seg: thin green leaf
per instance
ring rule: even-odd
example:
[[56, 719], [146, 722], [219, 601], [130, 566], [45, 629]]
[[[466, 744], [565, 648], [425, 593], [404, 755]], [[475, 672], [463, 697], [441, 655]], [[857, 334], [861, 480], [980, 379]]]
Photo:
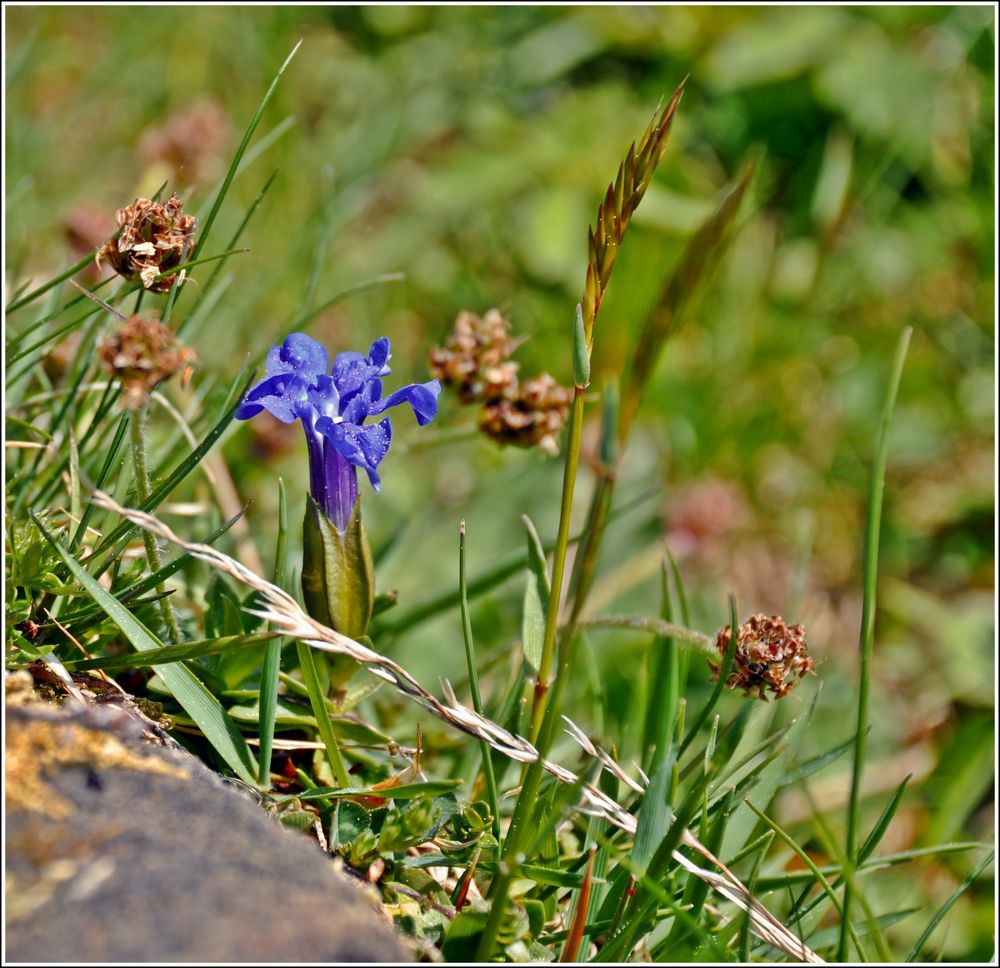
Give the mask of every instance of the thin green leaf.
[[[430, 619], [443, 612], [453, 610], [459, 602], [458, 591], [451, 591], [438, 596], [397, 615], [393, 621], [379, 625], [379, 635], [398, 635]], [[470, 601], [486, 593], [519, 572], [524, 566], [523, 552], [513, 552], [494, 568], [468, 583], [467, 593]], [[610, 520], [617, 519], [658, 494], [657, 490], [646, 492], [611, 512]], [[544, 552], [549, 553], [555, 548], [555, 542], [549, 542], [544, 547]], [[581, 532], [574, 536], [570, 543], [578, 542], [585, 535]]]
[[[539, 884], [552, 885], [563, 888], [577, 889], [581, 887], [585, 877], [579, 873], [564, 870], [557, 867], [548, 867], [536, 864], [523, 864], [518, 869], [519, 876], [532, 880]], [[480, 861], [476, 869], [492, 875], [496, 873], [497, 863]]]
[[[748, 800], [744, 800], [745, 804], [761, 820], [776, 833], [779, 837], [808, 868], [837, 912], [843, 916], [843, 907], [840, 899], [835, 890], [826, 877], [805, 850], [798, 845], [779, 825], [768, 817]], [[853, 925], [848, 924], [847, 930], [859, 953], [862, 949]]]
[[[858, 869], [858, 874], [864, 874], [914, 861], [926, 857], [950, 854], [990, 846], [981, 842], [960, 842], [913, 849], [888, 855], [882, 855], [870, 859]], [[778, 875], [760, 877], [760, 886], [762, 891], [770, 891], [811, 880], [813, 875], [808, 871], [793, 871]], [[842, 864], [831, 864], [819, 868], [825, 876], [842, 874]]]
[[[149, 512], [155, 509], [173, 490], [182, 481], [194, 470], [231, 423], [243, 398], [255, 379], [255, 374], [250, 374], [236, 400], [224, 412], [222, 416], [193, 451], [187, 455], [161, 485], [155, 489], [148, 499], [140, 505], [140, 510]], [[126, 521], [113, 530], [98, 546], [94, 552], [94, 557], [113, 547], [118, 541], [135, 530], [135, 526]], [[99, 570], [98, 575], [106, 569], [111, 561], [110, 557]], [[234, 384], [235, 388], [244, 375], [242, 370]]]
[[282, 76], [296, 54], [304, 40], [300, 39], [281, 65], [264, 95], [247, 129], [213, 202], [211, 209], [202, 224], [198, 240], [198, 252], [203, 250], [219, 212], [251, 140], [273, 95]]
[[[213, 290], [217, 279], [226, 263], [227, 258], [221, 258], [206, 281], [201, 287], [193, 305], [185, 318], [176, 328], [178, 335], [183, 334], [195, 318], [197, 313]], [[226, 247], [229, 252], [235, 251], [238, 243], [251, 219], [269, 190], [278, 174], [276, 169], [266, 181], [255, 199], [250, 206]]]
[[33, 301], [91, 264], [95, 254], [91, 252], [84, 256], [80, 261], [29, 293], [11, 302], [5, 309], [5, 314], [12, 313]]
[[951, 908], [966, 891], [994, 860], [995, 853], [991, 851], [980, 864], [972, 871], [934, 915], [922, 934], [907, 956], [906, 963], [911, 963], [919, 959], [924, 947], [938, 925]]
[[[860, 818], [860, 793], [867, 752], [868, 714], [875, 621], [879, 542], [883, 495], [888, 454], [889, 432], [894, 406], [913, 329], [907, 326], [901, 334], [889, 378], [875, 445], [875, 458], [871, 477], [865, 535], [863, 595], [860, 640], [860, 659], [857, 720], [851, 785], [848, 803], [845, 852], [850, 862], [857, 864], [857, 843]], [[847, 959], [847, 927], [850, 922], [852, 892], [848, 883], [844, 896], [844, 920], [838, 954], [840, 960]]]
[[728, 647], [719, 671], [716, 684], [708, 700], [699, 712], [682, 743], [678, 755], [678, 759], [684, 753], [696, 735], [713, 711], [725, 687], [736, 653], [737, 632], [739, 624], [735, 596], [730, 594], [729, 599], [731, 620], [730, 625], [731, 632]]
[[663, 756], [651, 779], [639, 809], [637, 827], [634, 843], [630, 856], [632, 866], [638, 874], [644, 874], [657, 848], [664, 839], [673, 819], [673, 812], [668, 801], [668, 794], [673, 762], [673, 756]]
[[[643, 746], [647, 761], [647, 766], [651, 766], [655, 756], [661, 758], [665, 755], [672, 736], [680, 695], [678, 647], [670, 636], [663, 636], [656, 640], [647, 654], [649, 669], [643, 735]], [[673, 613], [666, 561], [661, 565], [661, 616], [664, 622], [672, 624]]]
[[786, 774], [781, 781], [779, 788], [790, 786], [815, 774], [834, 762], [854, 746], [854, 738], [852, 737], [828, 751], [811, 758]]
[[[752, 778], [753, 798], [762, 809], [766, 808], [776, 793], [786, 772], [788, 762], [794, 755], [807, 731], [817, 704], [819, 693], [817, 688], [808, 705], [791, 724], [785, 735], [783, 744], [768, 757]], [[728, 827], [722, 850], [722, 855], [729, 855], [736, 852], [748, 841], [756, 826], [756, 819], [741, 806], [736, 809]], [[749, 786], [737, 790], [743, 803], [749, 804], [749, 800], [744, 800]]]
[[[278, 694], [282, 643], [280, 638], [268, 643], [265, 653], [259, 692], [259, 784], [263, 787], [270, 787], [270, 769]], [[286, 492], [283, 479], [278, 477], [278, 523], [273, 580], [276, 585], [283, 587], [287, 578], [287, 554], [288, 520]]]
[[324, 701], [325, 690], [318, 677], [313, 650], [305, 642], [297, 641], [296, 646], [301, 674], [308, 691], [309, 699], [320, 737], [323, 743], [332, 774], [341, 787], [350, 789], [351, 782], [339, 748], [339, 744]]
[[[104, 461], [94, 486], [98, 490], [103, 489], [108, 475], [116, 459], [128, 428], [128, 414], [123, 414], [119, 420], [114, 438], [106, 453]], [[94, 505], [88, 502], [84, 508], [80, 517], [78, 526], [69, 544], [69, 549], [71, 553], [75, 551], [84, 536], [94, 509]]]
[[452, 791], [462, 784], [462, 780], [438, 780], [409, 784], [402, 784], [396, 787], [360, 789], [340, 787], [323, 787], [296, 795], [300, 800], [353, 798], [360, 797], [372, 797], [389, 800], [403, 800], [438, 796]]
[[522, 611], [522, 645], [524, 658], [531, 675], [537, 676], [540, 662], [544, 637], [545, 611], [536, 575], [530, 568], [526, 573], [526, 580]]
[[[238, 728], [217, 700], [191, 671], [181, 664], [154, 665], [155, 670], [175, 698], [197, 724], [207, 739], [239, 778], [250, 784], [254, 783], [257, 770], [257, 765]], [[74, 576], [114, 622], [138, 651], [145, 652], [161, 649], [162, 645], [132, 614], [81, 567], [44, 527], [33, 513], [31, 518]]]
[[[817, 931], [808, 937], [807, 943], [811, 949], [816, 950], [831, 946], [837, 942], [839, 934], [839, 927], [832, 927]], [[876, 923], [879, 929], [890, 927], [922, 909], [923, 908], [910, 908], [876, 917]], [[866, 937], [871, 931], [871, 926], [866, 923], [857, 926], [857, 933], [859, 937]]]
[[127, 669], [154, 667], [252, 647], [275, 638], [277, 633], [264, 632], [211, 638], [174, 645], [159, 647], [135, 654], [84, 659], [70, 659], [63, 663], [69, 671], [83, 671], [98, 669], [108, 672], [116, 672]]
[[857, 864], [862, 864], [873, 852], [884, 835], [901, 802], [904, 793], [911, 776], [907, 776], [896, 789], [873, 828], [858, 852]]

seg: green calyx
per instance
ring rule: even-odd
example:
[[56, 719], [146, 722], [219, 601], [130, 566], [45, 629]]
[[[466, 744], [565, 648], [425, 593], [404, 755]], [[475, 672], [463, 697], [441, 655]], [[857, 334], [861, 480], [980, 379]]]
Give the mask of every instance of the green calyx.
[[339, 632], [356, 640], [364, 636], [373, 611], [375, 582], [373, 558], [361, 518], [360, 500], [355, 503], [349, 523], [343, 533], [337, 529], [314, 499], [309, 494], [304, 522], [302, 586], [306, 609], [312, 617]]

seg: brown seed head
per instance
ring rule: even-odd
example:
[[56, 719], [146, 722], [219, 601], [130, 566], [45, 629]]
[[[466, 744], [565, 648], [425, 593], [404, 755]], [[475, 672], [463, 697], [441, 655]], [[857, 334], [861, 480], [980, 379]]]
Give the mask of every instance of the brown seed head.
[[[766, 691], [772, 692], [776, 698], [781, 698], [789, 692], [797, 680], [813, 670], [814, 663], [808, 652], [804, 629], [801, 625], [787, 625], [780, 616], [767, 617], [757, 612], [738, 628], [736, 651], [726, 684], [730, 689], [742, 688], [745, 696], [755, 691], [760, 699], [767, 700]], [[731, 628], [727, 626], [717, 633], [716, 648], [724, 658], [730, 646]], [[708, 660], [716, 680], [723, 664]]]
[[497, 309], [491, 309], [482, 317], [466, 311], [459, 313], [445, 347], [435, 347], [428, 356], [431, 373], [445, 385], [456, 389], [462, 403], [482, 403], [479, 419], [480, 430], [498, 443], [527, 447], [538, 445], [553, 455], [558, 453], [558, 437], [566, 421], [574, 390], [560, 385], [547, 372], [523, 382], [519, 380], [520, 365], [509, 358], [520, 342], [511, 337], [511, 324]]
[[516, 392], [519, 364], [508, 359], [517, 345], [510, 337], [511, 324], [497, 309], [490, 309], [483, 318], [466, 311], [459, 313], [445, 347], [434, 347], [429, 356], [429, 366], [432, 374], [445, 385], [456, 389], [462, 402], [467, 403], [485, 400], [500, 396], [513, 396]]
[[173, 194], [169, 200], [163, 204], [139, 197], [132, 204], [116, 212], [116, 218], [120, 231], [118, 238], [109, 240], [97, 251], [96, 260], [98, 267], [105, 258], [118, 273], [128, 280], [140, 279], [144, 288], [160, 293], [169, 291], [177, 276], [171, 275], [154, 281], [156, 276], [177, 266], [191, 250], [197, 221], [194, 216], [182, 214], [183, 203]]
[[538, 445], [551, 454], [558, 454], [558, 438], [567, 418], [574, 391], [557, 383], [550, 374], [544, 373], [519, 385], [515, 397], [500, 397], [486, 402], [480, 414], [479, 427], [488, 436], [500, 443], [526, 447]]
[[181, 345], [170, 327], [156, 320], [136, 315], [125, 320], [120, 327], [103, 340], [98, 351], [100, 363], [107, 372], [121, 381], [124, 391], [123, 406], [132, 411], [146, 404], [153, 389], [164, 380], [183, 370], [198, 358], [193, 351]]

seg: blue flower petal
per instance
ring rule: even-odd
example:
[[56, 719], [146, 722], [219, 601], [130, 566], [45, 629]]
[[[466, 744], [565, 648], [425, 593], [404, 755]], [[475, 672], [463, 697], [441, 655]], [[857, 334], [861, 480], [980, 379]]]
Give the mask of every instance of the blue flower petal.
[[320, 374], [325, 374], [329, 363], [327, 351], [323, 345], [305, 333], [291, 333], [280, 346], [272, 347], [267, 356], [267, 375], [272, 376], [282, 373], [294, 373], [300, 376], [305, 382], [310, 383]]
[[367, 426], [344, 422], [336, 423], [330, 418], [324, 417], [317, 421], [316, 428], [328, 440], [339, 455], [349, 463], [366, 471], [374, 490], [378, 491], [380, 487], [380, 478], [377, 472], [378, 465], [388, 452], [392, 435], [391, 425], [387, 419], [375, 425]]
[[383, 376], [388, 375], [391, 371], [387, 364], [391, 356], [390, 349], [390, 342], [388, 337], [381, 337], [373, 342], [369, 354], [369, 363], [378, 370], [376, 376]]
[[409, 403], [420, 426], [429, 423], [437, 414], [440, 385], [438, 381], [402, 387], [383, 400], [382, 377], [390, 373], [390, 340], [383, 336], [372, 343], [367, 357], [357, 352], [339, 352], [327, 372], [329, 358], [324, 346], [304, 333], [294, 333], [268, 352], [266, 377], [251, 390], [236, 412], [239, 419], [246, 420], [265, 410], [286, 424], [301, 418], [308, 438], [312, 495], [334, 516], [353, 505], [357, 495], [354, 468], [364, 468], [376, 492], [381, 484], [377, 468], [389, 450], [393, 431], [388, 417], [367, 427], [364, 421], [402, 403]]
[[317, 376], [307, 392], [307, 397], [309, 405], [317, 416], [337, 417], [340, 413], [341, 400], [334, 379], [325, 373]]
[[382, 412], [379, 408], [382, 389], [381, 379], [373, 378], [366, 383], [347, 403], [342, 405], [341, 416], [345, 422], [362, 424], [369, 415]]
[[343, 406], [356, 394], [360, 392], [372, 381], [391, 372], [386, 363], [390, 357], [390, 343], [388, 337], [382, 337], [373, 342], [368, 357], [356, 352], [341, 352], [335, 358], [331, 370], [331, 374], [336, 384]]
[[435, 418], [438, 408], [438, 399], [441, 389], [439, 381], [435, 380], [421, 384], [412, 384], [396, 390], [387, 398], [377, 403], [375, 407], [369, 411], [371, 415], [379, 414], [390, 408], [403, 403], [409, 403], [413, 411], [419, 425], [424, 426]]
[[343, 405], [364, 387], [367, 381], [375, 375], [366, 357], [356, 352], [342, 352], [337, 355], [332, 366], [331, 374], [340, 396]]
[[258, 414], [263, 408], [284, 423], [290, 423], [304, 415], [308, 416], [310, 409], [307, 394], [307, 385], [300, 377], [292, 373], [280, 373], [265, 379], [253, 387], [236, 413], [237, 419], [246, 420]]

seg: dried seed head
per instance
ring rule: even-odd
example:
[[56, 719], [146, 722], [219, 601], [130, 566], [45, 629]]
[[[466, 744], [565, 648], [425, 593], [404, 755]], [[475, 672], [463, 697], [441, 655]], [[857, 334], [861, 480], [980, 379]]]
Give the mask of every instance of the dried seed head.
[[509, 358], [521, 341], [511, 338], [511, 323], [496, 309], [491, 309], [482, 317], [466, 311], [459, 313], [445, 347], [434, 347], [429, 356], [429, 369], [443, 385], [455, 388], [462, 403], [482, 403], [479, 419], [480, 430], [498, 443], [527, 447], [538, 445], [551, 454], [558, 454], [558, 438], [567, 418], [574, 390], [561, 386], [547, 372], [524, 382], [519, 381], [520, 365]]
[[516, 395], [518, 364], [508, 359], [518, 344], [510, 338], [511, 324], [497, 309], [490, 309], [483, 318], [466, 311], [459, 313], [445, 347], [434, 347], [429, 356], [429, 367], [432, 373], [443, 385], [455, 388], [462, 402], [467, 403]]
[[132, 411], [146, 404], [153, 389], [164, 380], [183, 370], [198, 358], [193, 351], [181, 345], [170, 327], [154, 319], [133, 315], [127, 319], [112, 333], [102, 341], [98, 351], [100, 363], [107, 372], [121, 381], [124, 391], [123, 406]]
[[500, 443], [526, 447], [538, 445], [551, 454], [558, 454], [558, 438], [567, 418], [574, 391], [557, 383], [551, 375], [544, 373], [519, 385], [515, 397], [502, 397], [487, 401], [480, 414], [479, 426], [485, 434]]
[[171, 275], [155, 281], [156, 276], [179, 265], [192, 248], [197, 221], [194, 216], [181, 214], [183, 205], [175, 194], [163, 204], [143, 198], [136, 199], [132, 204], [116, 212], [116, 218], [120, 231], [118, 238], [109, 240], [97, 251], [96, 260], [98, 267], [105, 258], [118, 273], [128, 280], [140, 279], [144, 288], [160, 293], [169, 291], [177, 276]]
[[161, 125], [146, 131], [139, 144], [139, 153], [148, 163], [160, 163], [168, 167], [173, 181], [189, 185], [197, 183], [215, 175], [221, 163], [221, 151], [228, 136], [229, 125], [225, 111], [215, 101], [203, 99], [174, 114]]
[[[814, 662], [809, 655], [803, 627], [799, 625], [787, 626], [780, 616], [767, 617], [757, 612], [738, 628], [736, 650], [726, 684], [731, 689], [742, 688], [745, 696], [755, 691], [760, 699], [767, 700], [766, 691], [771, 691], [777, 699], [789, 692], [797, 680], [813, 670]], [[716, 648], [724, 658], [730, 646], [731, 627], [727, 626], [717, 633]], [[716, 680], [723, 664], [708, 660]]]

